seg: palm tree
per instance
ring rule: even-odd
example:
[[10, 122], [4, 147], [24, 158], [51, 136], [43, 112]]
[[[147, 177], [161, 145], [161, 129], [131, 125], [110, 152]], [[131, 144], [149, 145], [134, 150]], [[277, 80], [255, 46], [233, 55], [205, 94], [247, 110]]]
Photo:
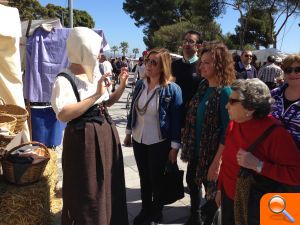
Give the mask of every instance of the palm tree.
[[113, 52], [114, 56], [115, 59], [115, 53], [118, 52], [119, 49], [118, 46], [115, 45], [111, 47], [111, 52]]
[[119, 49], [120, 47], [121, 49], [121, 51], [123, 55], [124, 57], [128, 51], [129, 46], [128, 42], [121, 42], [120, 45]]
[[133, 48], [132, 52], [134, 53], [134, 58], [136, 58], [136, 56], [139, 52], [139, 49], [137, 48]]

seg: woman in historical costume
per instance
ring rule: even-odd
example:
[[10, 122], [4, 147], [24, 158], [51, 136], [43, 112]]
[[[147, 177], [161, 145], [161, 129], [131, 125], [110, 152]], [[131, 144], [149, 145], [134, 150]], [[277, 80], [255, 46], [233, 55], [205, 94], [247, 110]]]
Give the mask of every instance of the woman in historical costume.
[[123, 69], [120, 75], [121, 83], [118, 89], [110, 97], [106, 89], [109, 84], [106, 75], [102, 76], [98, 73], [98, 76], [95, 75], [95, 68], [98, 68], [97, 61], [97, 57], [99, 53], [102, 39], [93, 31], [87, 28], [81, 27], [77, 27], [72, 30], [67, 41], [67, 49], [70, 66], [58, 75], [53, 87], [51, 102], [58, 119], [68, 123], [64, 134], [62, 160], [63, 176], [63, 198], [62, 225], [128, 225], [125, 184], [122, 152], [117, 131], [115, 126], [107, 112], [106, 107], [111, 105], [119, 99], [126, 85], [128, 74], [127, 70]]

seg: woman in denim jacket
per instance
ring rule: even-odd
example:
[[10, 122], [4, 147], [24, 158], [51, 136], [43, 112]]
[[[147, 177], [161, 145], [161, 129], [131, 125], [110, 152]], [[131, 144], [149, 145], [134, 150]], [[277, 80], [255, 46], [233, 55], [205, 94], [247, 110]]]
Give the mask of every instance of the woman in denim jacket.
[[290, 55], [286, 57], [283, 61], [282, 67], [284, 71], [284, 77], [286, 84], [275, 89], [270, 93], [275, 100], [275, 102], [272, 107], [272, 115], [279, 120], [284, 124], [286, 128], [293, 137], [300, 151], [300, 90], [300, 57], [299, 53], [294, 55]]
[[162, 210], [163, 206], [160, 202], [160, 186], [165, 166], [168, 160], [176, 164], [177, 154], [180, 144], [180, 121], [182, 110], [182, 95], [180, 87], [171, 81], [172, 77], [171, 72], [171, 58], [168, 50], [161, 48], [157, 48], [150, 51], [145, 60], [145, 78], [137, 82], [134, 92], [130, 111], [127, 123], [126, 136], [124, 142], [124, 146], [130, 146], [132, 141], [134, 153], [139, 173], [141, 188], [142, 209], [139, 214], [135, 217], [133, 225], [144, 224], [150, 224], [150, 222], [159, 222], [162, 218]]

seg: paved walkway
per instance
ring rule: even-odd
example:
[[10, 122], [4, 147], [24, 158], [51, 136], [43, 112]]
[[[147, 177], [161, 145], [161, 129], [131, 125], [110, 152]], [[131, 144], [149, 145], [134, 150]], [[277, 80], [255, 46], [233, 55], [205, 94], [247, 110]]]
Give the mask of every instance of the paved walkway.
[[[141, 208], [140, 189], [140, 185], [137, 167], [135, 161], [132, 147], [128, 147], [122, 146], [123, 153], [126, 185], [127, 201], [129, 221], [131, 225], [134, 218], [137, 215]], [[188, 217], [189, 213], [189, 197], [185, 192], [185, 197], [171, 205], [165, 206], [163, 210], [163, 220], [161, 224], [171, 224], [175, 225], [184, 224]], [[126, 108], [125, 110], [126, 100], [127, 96], [131, 88], [126, 88], [120, 100], [115, 104], [109, 108], [109, 112], [112, 118], [116, 124], [120, 138], [122, 144], [125, 136], [126, 120]], [[184, 163], [178, 158], [178, 164], [180, 168], [186, 171], [186, 164]], [[185, 188], [186, 184], [184, 180]], [[185, 180], [185, 174], [184, 177]]]

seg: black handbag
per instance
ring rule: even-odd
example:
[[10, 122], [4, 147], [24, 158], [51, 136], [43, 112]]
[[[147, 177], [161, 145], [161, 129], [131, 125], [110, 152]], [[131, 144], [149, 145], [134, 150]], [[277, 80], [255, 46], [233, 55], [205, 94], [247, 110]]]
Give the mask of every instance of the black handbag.
[[201, 218], [204, 222], [204, 225], [209, 224], [211, 225], [213, 223], [214, 219], [215, 216], [219, 207], [217, 205], [215, 199], [212, 199], [205, 202], [205, 204], [201, 206]]
[[[267, 193], [286, 192], [293, 192], [293, 187], [289, 185], [283, 184], [276, 181], [267, 177], [261, 175], [250, 169], [245, 168], [241, 166], [239, 173], [236, 186], [234, 205], [235, 225], [260, 225], [260, 212], [259, 203], [262, 196]], [[247, 152], [253, 152], [260, 143], [272, 132], [274, 128], [278, 127], [280, 125], [273, 124], [248, 148]]]
[[174, 164], [169, 161], [168, 161], [165, 168], [161, 185], [160, 198], [159, 197], [161, 205], [166, 205], [171, 204], [184, 197], [184, 193], [183, 178], [184, 172], [183, 170], [179, 170], [177, 163], [174, 163]]

